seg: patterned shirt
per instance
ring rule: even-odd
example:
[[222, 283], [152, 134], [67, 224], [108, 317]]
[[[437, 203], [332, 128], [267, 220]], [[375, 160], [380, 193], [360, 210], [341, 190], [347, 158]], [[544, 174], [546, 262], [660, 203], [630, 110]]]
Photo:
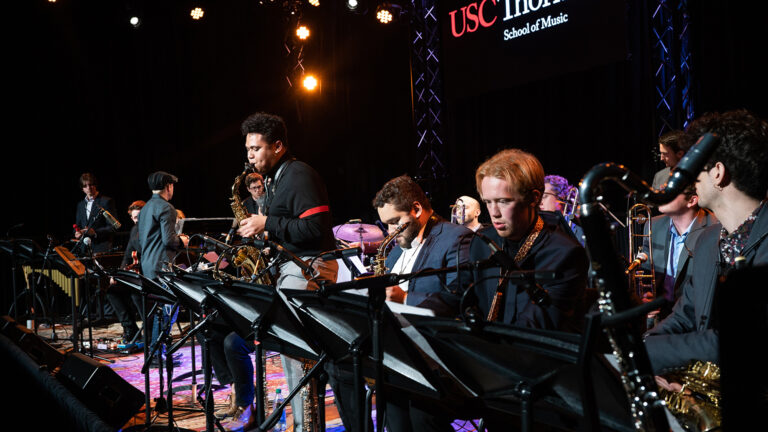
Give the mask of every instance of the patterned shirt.
[[729, 266], [734, 266], [736, 258], [741, 255], [741, 252], [746, 245], [758, 214], [767, 201], [763, 201], [744, 222], [731, 233], [729, 234], [723, 226], [720, 232], [720, 240], [719, 244], [722, 261]]

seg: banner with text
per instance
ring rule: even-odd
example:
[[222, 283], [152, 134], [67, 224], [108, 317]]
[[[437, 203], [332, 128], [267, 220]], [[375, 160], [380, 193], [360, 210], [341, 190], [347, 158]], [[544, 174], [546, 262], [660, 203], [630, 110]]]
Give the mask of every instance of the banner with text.
[[512, 87], [524, 83], [622, 60], [626, 57], [626, 3], [620, 0], [439, 0], [438, 4], [442, 33], [442, 55], [447, 97], [459, 97]]

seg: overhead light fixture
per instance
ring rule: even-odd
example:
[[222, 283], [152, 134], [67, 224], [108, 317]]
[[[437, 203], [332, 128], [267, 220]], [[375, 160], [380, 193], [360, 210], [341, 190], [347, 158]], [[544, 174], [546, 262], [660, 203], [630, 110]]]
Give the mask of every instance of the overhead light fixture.
[[311, 75], [307, 75], [303, 78], [302, 83], [304, 87], [307, 91], [312, 91], [316, 90], [319, 85], [319, 83], [318, 79], [314, 76], [310, 74]]
[[320, 0], [308, 0], [309, 4], [315, 7], [319, 7], [320, 3]]
[[382, 3], [377, 7], [376, 14], [376, 18], [380, 23], [384, 24], [388, 24], [393, 21], [394, 17], [394, 11], [392, 7], [389, 3]]
[[297, 28], [296, 33], [297, 37], [301, 40], [306, 40], [310, 35], [310, 31], [307, 26], [302, 25]]
[[204, 10], [200, 7], [196, 7], [191, 10], [190, 15], [193, 20], [199, 20], [203, 18], [204, 14]]
[[130, 24], [133, 28], [137, 28], [141, 25], [141, 21], [139, 17], [137, 16], [132, 16], [129, 18], [129, 22]]

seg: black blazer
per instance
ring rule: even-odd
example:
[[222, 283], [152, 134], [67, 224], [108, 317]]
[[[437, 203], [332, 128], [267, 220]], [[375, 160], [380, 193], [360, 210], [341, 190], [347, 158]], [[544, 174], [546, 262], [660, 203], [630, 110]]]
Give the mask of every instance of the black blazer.
[[[558, 272], [557, 279], [540, 282], [541, 287], [546, 290], [550, 301], [550, 305], [535, 305], [523, 285], [509, 282], [506, 290], [503, 316], [498, 319], [502, 322], [525, 327], [576, 332], [581, 332], [584, 304], [584, 294], [587, 283], [587, 271], [589, 265], [585, 249], [581, 246], [567, 227], [563, 228], [552, 221], [546, 214], [542, 214], [545, 223], [544, 227], [526, 256], [519, 265], [521, 270], [542, 270]], [[501, 270], [498, 266], [475, 271], [475, 290], [480, 310], [485, 318], [488, 313], [497, 287]], [[486, 259], [492, 254], [489, 246], [479, 238], [474, 238], [470, 247], [470, 260], [474, 262]], [[487, 228], [480, 231], [503, 248], [504, 241], [493, 228]]]
[[113, 237], [115, 231], [111, 224], [107, 221], [103, 214], [99, 211], [99, 207], [104, 208], [116, 217], [116, 210], [114, 202], [112, 198], [99, 194], [95, 199], [91, 210], [90, 217], [86, 217], [86, 203], [85, 198], [78, 203], [76, 209], [76, 225], [81, 229], [88, 227], [92, 228], [96, 234], [92, 239], [92, 244], [93, 252], [106, 252], [111, 249]]

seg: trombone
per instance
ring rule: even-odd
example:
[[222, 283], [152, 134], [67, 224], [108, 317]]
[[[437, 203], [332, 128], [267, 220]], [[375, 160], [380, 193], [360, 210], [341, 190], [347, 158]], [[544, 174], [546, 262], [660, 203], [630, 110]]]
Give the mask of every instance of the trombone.
[[[626, 271], [629, 276], [629, 285], [642, 300], [646, 295], [650, 295], [650, 300], [655, 299], [656, 295], [656, 280], [655, 282], [653, 255], [651, 252], [651, 236], [652, 232], [651, 219], [651, 209], [645, 204], [641, 203], [637, 203], [630, 208], [627, 214], [627, 224], [629, 239], [629, 252], [630, 264]], [[646, 272], [638, 267], [647, 260], [649, 262], [650, 272]], [[642, 251], [644, 242], [649, 246], [647, 252]], [[644, 228], [647, 224], [647, 230]]]

